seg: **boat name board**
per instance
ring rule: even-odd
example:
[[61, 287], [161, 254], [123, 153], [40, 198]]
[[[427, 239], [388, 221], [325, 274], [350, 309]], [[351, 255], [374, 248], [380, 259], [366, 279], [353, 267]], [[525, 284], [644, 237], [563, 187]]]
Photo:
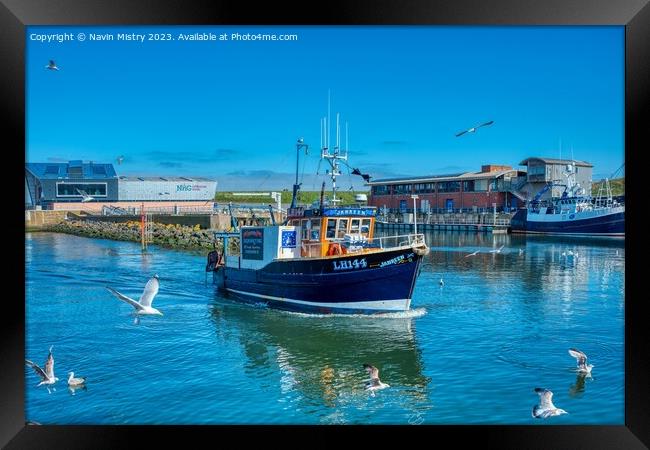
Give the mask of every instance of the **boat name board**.
[[388, 265], [398, 264], [406, 262], [412, 262], [413, 256], [414, 258], [414, 253], [410, 253], [406, 255], [403, 254], [386, 261], [381, 262], [378, 266], [381, 268], [381, 267], [390, 266]]
[[350, 270], [366, 268], [368, 266], [367, 262], [365, 258], [360, 258], [362, 259], [357, 259], [345, 261], [333, 261], [333, 271]]
[[337, 209], [329, 208], [331, 209], [323, 209], [323, 216], [362, 216], [371, 217], [375, 215], [375, 210], [373, 209], [349, 208]]

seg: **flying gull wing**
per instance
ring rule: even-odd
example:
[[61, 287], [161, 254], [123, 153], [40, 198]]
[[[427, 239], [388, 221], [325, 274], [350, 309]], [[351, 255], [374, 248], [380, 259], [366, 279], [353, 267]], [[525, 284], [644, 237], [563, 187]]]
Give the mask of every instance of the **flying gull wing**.
[[587, 358], [585, 354], [579, 350], [575, 349], [571, 348], [573, 349], [569, 349], [569, 354], [575, 358], [576, 358], [578, 366], [579, 367], [585, 366]]
[[45, 366], [45, 372], [50, 379], [54, 378], [54, 359], [51, 352], [51, 347], [50, 350]]
[[479, 127], [484, 126], [488, 126], [494, 123], [494, 121], [489, 121], [480, 125], [479, 126]]
[[461, 132], [457, 134], [456, 133], [456, 137], [458, 137], [468, 132], [466, 131], [468, 130], [466, 130]]
[[364, 364], [363, 366], [370, 375], [373, 380], [378, 379], [378, 370], [377, 368], [373, 366], [368, 364]]
[[36, 374], [40, 376], [43, 381], [48, 380], [48, 377], [46, 373], [37, 365], [31, 361], [26, 359], [25, 361], [28, 366], [32, 367]]
[[538, 394], [540, 398], [540, 407], [544, 409], [553, 409], [555, 408], [552, 402], [553, 392], [547, 389], [537, 388], [535, 390]]
[[157, 278], [153, 277], [146, 283], [142, 296], [140, 298], [140, 305], [150, 307], [153, 301], [159, 290], [159, 282]]
[[110, 292], [114, 294], [117, 298], [130, 304], [137, 310], [142, 310], [143, 306], [136, 301], [120, 293], [114, 289], [109, 287], [106, 287]]

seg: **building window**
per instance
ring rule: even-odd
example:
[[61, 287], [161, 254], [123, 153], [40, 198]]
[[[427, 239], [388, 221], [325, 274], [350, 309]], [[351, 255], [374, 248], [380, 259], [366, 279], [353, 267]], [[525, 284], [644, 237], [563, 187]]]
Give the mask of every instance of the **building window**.
[[469, 180], [467, 181], [463, 181], [463, 191], [466, 192], [474, 192], [475, 190], [475, 181], [473, 180]]
[[56, 197], [82, 197], [79, 191], [83, 191], [86, 194], [95, 197], [107, 197], [107, 183], [57, 183]]
[[412, 192], [412, 185], [410, 184], [401, 184], [397, 185], [394, 185], [393, 190], [394, 193], [399, 195], [400, 194], [411, 194]]
[[389, 186], [385, 185], [380, 185], [378, 186], [373, 186], [372, 190], [372, 194], [375, 195], [385, 195], [389, 194]]
[[415, 192], [418, 193], [430, 193], [434, 192], [434, 187], [433, 183], [422, 183], [418, 184], [415, 184]]
[[438, 185], [438, 192], [459, 192], [460, 190], [460, 182], [458, 181], [449, 181], [445, 182], [439, 182]]

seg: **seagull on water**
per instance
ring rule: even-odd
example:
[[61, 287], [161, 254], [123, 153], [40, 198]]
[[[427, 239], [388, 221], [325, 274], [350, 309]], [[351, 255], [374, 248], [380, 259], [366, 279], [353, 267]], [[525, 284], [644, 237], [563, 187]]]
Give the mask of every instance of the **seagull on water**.
[[390, 387], [389, 385], [380, 381], [379, 376], [379, 372], [377, 368], [369, 364], [363, 364], [363, 366], [370, 375], [371, 378], [369, 382], [366, 386], [366, 390], [369, 390], [374, 396], [374, 391], [379, 390]]
[[540, 398], [539, 405], [535, 405], [532, 410], [532, 416], [535, 418], [546, 418], [563, 414], [568, 414], [568, 412], [562, 409], [555, 407], [552, 401], [553, 392], [547, 389], [541, 388], [535, 388], [535, 392], [539, 395]]
[[78, 387], [84, 385], [86, 380], [86, 377], [81, 377], [75, 378], [74, 376], [74, 372], [69, 372], [68, 385], [71, 387]]
[[466, 255], [464, 256], [467, 257], [474, 256], [480, 252], [478, 250], [474, 252]]
[[110, 287], [105, 287], [119, 299], [128, 303], [135, 308], [135, 312], [136, 316], [135, 323], [139, 323], [139, 315], [164, 315], [159, 311], [151, 306], [153, 301], [159, 290], [159, 278], [157, 274], [149, 279], [138, 302], [124, 295]]
[[439, 284], [441, 287], [444, 286], [444, 282], [442, 278], [440, 278], [439, 283]]
[[37, 375], [39, 375], [42, 381], [36, 386], [40, 386], [44, 384], [49, 385], [53, 384], [59, 380], [54, 374], [54, 359], [52, 354], [52, 350], [53, 346], [50, 346], [49, 353], [45, 366], [44, 370], [36, 364], [31, 361], [26, 359], [25, 361], [27, 365], [33, 368]]
[[497, 249], [492, 250], [488, 251], [491, 253], [501, 253], [501, 251], [504, 247], [504, 245], [501, 246]]
[[484, 126], [488, 126], [494, 123], [494, 121], [489, 121], [475, 127], [462, 131], [455, 135], [458, 137], [466, 133], [472, 133], [476, 132], [477, 129]]
[[578, 372], [588, 374], [590, 375], [593, 367], [595, 367], [591, 364], [586, 364], [587, 360], [587, 356], [579, 350], [574, 348], [568, 350], [570, 355], [576, 359]]
[[50, 60], [48, 65], [47, 65], [44, 67], [50, 70], [54, 70], [58, 71], [60, 70], [56, 65], [55, 61], [54, 60]]

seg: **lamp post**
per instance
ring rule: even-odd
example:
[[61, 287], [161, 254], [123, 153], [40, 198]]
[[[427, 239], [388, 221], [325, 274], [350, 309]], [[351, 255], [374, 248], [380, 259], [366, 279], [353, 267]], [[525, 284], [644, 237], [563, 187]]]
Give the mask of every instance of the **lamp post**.
[[414, 234], [418, 235], [417, 234], [417, 213], [416, 200], [420, 197], [416, 194], [411, 195], [411, 197], [413, 199], [414, 209]]

